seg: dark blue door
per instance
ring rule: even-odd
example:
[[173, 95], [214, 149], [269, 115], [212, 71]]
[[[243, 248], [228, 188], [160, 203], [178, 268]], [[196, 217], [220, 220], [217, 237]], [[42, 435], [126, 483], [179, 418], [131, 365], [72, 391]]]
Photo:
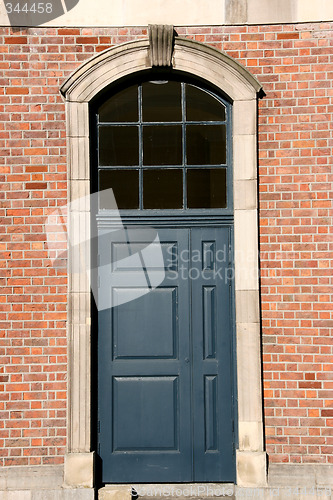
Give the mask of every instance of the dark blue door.
[[98, 452], [102, 460], [102, 482], [153, 482], [234, 481], [234, 450], [232, 388], [232, 315], [231, 292], [228, 277], [230, 238], [230, 226], [207, 228], [168, 228], [158, 229], [162, 261], [154, 257], [154, 248], [158, 243], [150, 241], [140, 229], [131, 229], [131, 249], [128, 254], [128, 236], [105, 229], [99, 231], [99, 295], [103, 298], [98, 323], [98, 397], [99, 439]]

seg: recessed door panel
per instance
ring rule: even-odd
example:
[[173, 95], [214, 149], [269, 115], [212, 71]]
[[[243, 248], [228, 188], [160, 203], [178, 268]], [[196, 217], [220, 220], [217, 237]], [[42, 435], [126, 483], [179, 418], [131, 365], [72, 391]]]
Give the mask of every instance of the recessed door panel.
[[205, 452], [214, 452], [218, 451], [218, 426], [217, 403], [218, 399], [217, 388], [217, 376], [204, 376], [204, 396], [205, 418]]
[[209, 358], [211, 359], [216, 357], [216, 311], [217, 307], [216, 300], [216, 286], [204, 286], [202, 289], [202, 304], [203, 326], [204, 348], [203, 354], [205, 359]]
[[123, 307], [113, 307], [112, 311], [113, 323], [113, 339], [114, 359], [127, 358], [174, 358], [177, 356], [178, 334], [179, 327], [178, 322], [178, 302], [177, 297], [178, 291], [178, 287], [163, 287], [152, 290], [147, 294], [133, 301], [125, 301], [127, 291], [131, 294], [132, 290], [118, 288], [113, 290], [114, 294], [124, 295], [120, 298]]
[[179, 443], [178, 438], [179, 434], [178, 389], [178, 377], [173, 376], [165, 377], [159, 376], [153, 377], [146, 376], [144, 377], [114, 377], [113, 384], [114, 427], [113, 432], [113, 452], [147, 452], [179, 451]]

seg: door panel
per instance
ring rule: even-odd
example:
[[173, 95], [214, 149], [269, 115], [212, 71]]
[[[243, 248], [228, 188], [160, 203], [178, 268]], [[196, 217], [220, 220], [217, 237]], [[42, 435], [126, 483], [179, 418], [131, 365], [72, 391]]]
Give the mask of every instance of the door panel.
[[[114, 417], [113, 425], [114, 439], [113, 451], [135, 452], [168, 450], [179, 451], [178, 435], [179, 424], [178, 407], [178, 376], [167, 377], [146, 376], [144, 377], [114, 377], [113, 384], [113, 395]], [[130, 401], [132, 411], [128, 411], [128, 401]]]
[[[189, 231], [164, 229], [159, 232], [163, 253], [167, 253], [165, 278], [160, 287], [140, 296], [140, 287], [147, 287], [147, 282], [143, 283], [142, 269], [129, 268], [122, 260], [113, 269], [111, 283], [111, 270], [107, 276], [104, 265], [101, 280], [101, 293], [109, 295], [114, 306], [99, 312], [99, 388], [100, 452], [103, 462], [103, 482], [191, 481], [192, 474], [191, 427], [185, 423], [190, 422], [190, 330], [190, 292], [186, 281], [174, 278], [179, 252], [188, 247]], [[110, 233], [99, 250], [102, 263], [106, 261], [113, 247], [119, 245], [116, 233]], [[154, 259], [148, 277], [154, 282]]]
[[[119, 359], [123, 358], [132, 359], [167, 358], [171, 359], [176, 357], [177, 352], [178, 330], [177, 326], [178, 308], [178, 304], [177, 297], [178, 287], [168, 287], [164, 286], [150, 292], [142, 299], [130, 302], [125, 302], [125, 298], [121, 297], [121, 302], [126, 304], [121, 307], [114, 307], [112, 311], [114, 339], [114, 359]], [[113, 289], [114, 295], [118, 294], [126, 294], [127, 289]], [[144, 343], [138, 332], [144, 332]]]
[[[197, 228], [191, 230], [192, 270], [192, 313], [193, 373], [192, 377], [193, 395], [194, 476], [196, 481], [230, 481], [234, 478], [232, 392], [231, 363], [232, 353], [231, 349], [232, 313], [229, 282], [227, 278], [229, 259], [230, 228], [224, 227], [207, 229]], [[194, 258], [201, 254], [201, 258]]]
[[[168, 228], [158, 229], [164, 261], [165, 278], [158, 288], [153, 289], [151, 284], [158, 281], [161, 265], [153, 256], [151, 247], [144, 244], [138, 230], [137, 244], [132, 245], [131, 259], [120, 249], [124, 243], [116, 232], [101, 231], [99, 250], [100, 258], [100, 292], [103, 296], [103, 303], [111, 306], [99, 312], [98, 345], [99, 454], [103, 462], [103, 482], [179, 482], [202, 481], [234, 481], [232, 388], [231, 365], [232, 322], [230, 286], [226, 278], [230, 240], [230, 227], [215, 228]], [[148, 256], [150, 272], [143, 266], [141, 256], [145, 251]], [[112, 266], [105, 265], [112, 254]]]

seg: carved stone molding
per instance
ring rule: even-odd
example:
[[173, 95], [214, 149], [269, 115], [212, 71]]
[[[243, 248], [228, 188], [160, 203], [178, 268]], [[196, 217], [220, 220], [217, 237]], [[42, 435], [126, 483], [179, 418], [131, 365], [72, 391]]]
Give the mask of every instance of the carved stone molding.
[[150, 57], [151, 67], [170, 67], [172, 64], [172, 56], [174, 44], [174, 27], [171, 25], [149, 25], [148, 28], [149, 37]]

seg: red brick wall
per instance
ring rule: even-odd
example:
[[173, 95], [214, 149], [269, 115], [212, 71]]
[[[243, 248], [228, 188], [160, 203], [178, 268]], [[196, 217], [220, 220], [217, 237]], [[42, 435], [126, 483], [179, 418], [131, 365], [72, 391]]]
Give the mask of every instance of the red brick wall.
[[[332, 462], [333, 387], [331, 294], [332, 290], [332, 175], [331, 170], [332, 130], [333, 24], [319, 23], [276, 26], [181, 28], [178, 33], [222, 49], [247, 67], [263, 84], [266, 95], [259, 103], [259, 160], [261, 277], [266, 444], [270, 462]], [[66, 152], [64, 104], [58, 90], [66, 77], [86, 59], [111, 45], [146, 36], [145, 29], [72, 29], [34, 28], [12, 32], [8, 27], [0, 30], [1, 114], [0, 136], [2, 144], [0, 210], [0, 329], [0, 391], [0, 463], [5, 465], [62, 463], [66, 442], [66, 270], [52, 268], [47, 254], [43, 226], [44, 219], [55, 207], [66, 203]]]

